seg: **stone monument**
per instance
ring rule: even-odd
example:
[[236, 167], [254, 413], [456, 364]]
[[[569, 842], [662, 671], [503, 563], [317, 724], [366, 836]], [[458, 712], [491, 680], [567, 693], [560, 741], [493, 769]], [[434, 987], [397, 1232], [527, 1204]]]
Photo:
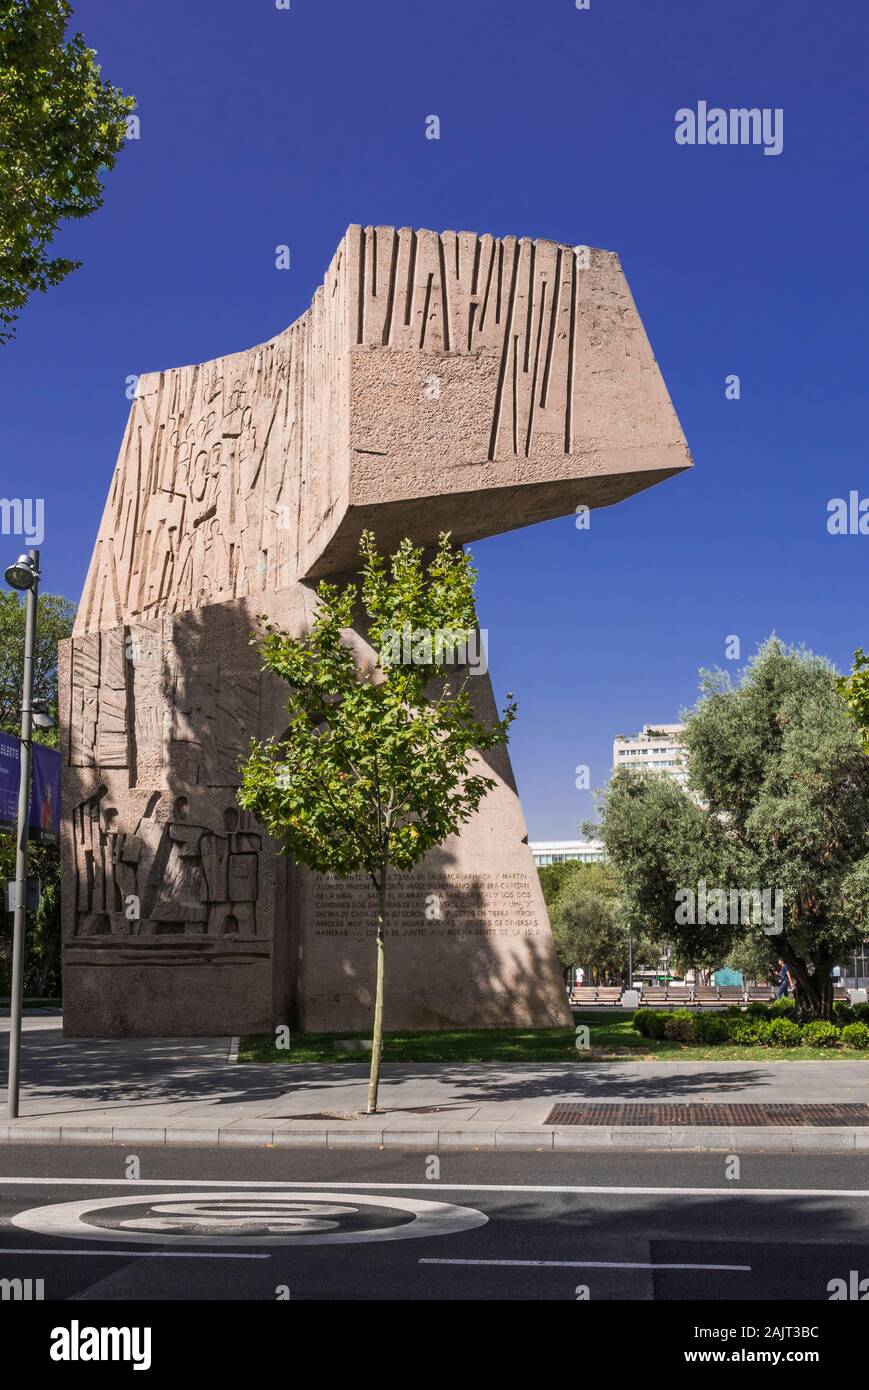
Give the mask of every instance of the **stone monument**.
[[[61, 651], [65, 1028], [72, 1035], [203, 1035], [264, 1031], [284, 1022], [306, 1030], [363, 1030], [371, 1024], [374, 896], [365, 880], [316, 876], [282, 856], [235, 800], [240, 764], [253, 737], [279, 736], [286, 727], [286, 689], [261, 667], [249, 637], [260, 614], [299, 634], [311, 622], [319, 578], [352, 576], [361, 529], [372, 528], [383, 551], [407, 536], [427, 546], [445, 529], [461, 543], [623, 499], [690, 466], [688, 449], [615, 254], [540, 240], [354, 226], [348, 230], [308, 311], [272, 341], [242, 353], [141, 377], [107, 500], [73, 635]], [[386, 1027], [422, 1028], [571, 1023], [566, 998], [506, 749], [486, 758], [497, 784], [473, 820], [412, 873], [392, 880]], [[495, 711], [488, 675], [471, 680], [481, 714]]]

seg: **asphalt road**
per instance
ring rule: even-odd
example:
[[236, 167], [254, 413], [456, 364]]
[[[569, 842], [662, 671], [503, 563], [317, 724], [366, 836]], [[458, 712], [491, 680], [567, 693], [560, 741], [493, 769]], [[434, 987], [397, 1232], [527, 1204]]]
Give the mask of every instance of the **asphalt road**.
[[737, 1178], [726, 1177], [724, 1154], [442, 1154], [437, 1177], [426, 1154], [373, 1151], [183, 1150], [9, 1146], [0, 1149], [0, 1279], [43, 1279], [45, 1300], [392, 1300], [574, 1300], [585, 1295], [594, 1300], [827, 1300], [829, 1280], [869, 1276], [869, 1164], [866, 1157], [745, 1155]]

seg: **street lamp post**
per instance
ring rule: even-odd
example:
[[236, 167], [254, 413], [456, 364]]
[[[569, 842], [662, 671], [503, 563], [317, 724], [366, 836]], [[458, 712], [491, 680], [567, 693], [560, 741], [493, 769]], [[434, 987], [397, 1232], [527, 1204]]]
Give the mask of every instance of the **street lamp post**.
[[6, 582], [13, 588], [25, 591], [25, 637], [21, 716], [19, 789], [16, 832], [17, 838], [11, 991], [8, 1089], [8, 1115], [11, 1120], [18, 1118], [26, 908], [28, 841], [28, 821], [30, 797], [33, 717], [32, 698], [39, 573], [39, 550], [31, 550], [5, 571]]

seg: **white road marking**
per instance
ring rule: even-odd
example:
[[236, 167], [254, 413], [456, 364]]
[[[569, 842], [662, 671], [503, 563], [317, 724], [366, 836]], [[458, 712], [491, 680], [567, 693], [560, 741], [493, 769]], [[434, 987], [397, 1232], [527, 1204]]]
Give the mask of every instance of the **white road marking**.
[[14, 1255], [18, 1257], [37, 1256], [41, 1257], [62, 1256], [87, 1257], [162, 1258], [213, 1259], [270, 1259], [271, 1255], [264, 1253], [254, 1253], [163, 1251], [68, 1249], [57, 1248], [51, 1249], [38, 1249], [19, 1247], [12, 1248], [0, 1248], [0, 1255]]
[[[369, 1195], [305, 1192], [303, 1201], [286, 1191], [258, 1201], [247, 1189], [207, 1195], [203, 1192], [160, 1193], [152, 1203], [145, 1194], [49, 1204], [19, 1212], [10, 1218], [13, 1226], [36, 1234], [86, 1241], [110, 1241], [136, 1244], [236, 1246], [298, 1246], [365, 1243], [413, 1239], [452, 1234], [487, 1224], [489, 1218], [479, 1210], [440, 1202]], [[386, 1207], [412, 1219], [396, 1225], [342, 1229], [334, 1216], [358, 1217], [360, 1207]], [[115, 1214], [120, 1209], [151, 1206], [118, 1227], [90, 1224], [87, 1217], [100, 1211]], [[256, 1234], [244, 1232], [259, 1227]], [[234, 1227], [235, 1234], [223, 1234]], [[336, 1207], [336, 1197], [344, 1203]]]
[[213, 1180], [173, 1178], [167, 1179], [151, 1179], [0, 1176], [0, 1192], [8, 1185], [32, 1186], [157, 1187], [178, 1187], [252, 1189], [286, 1189], [406, 1191], [437, 1190], [456, 1192], [587, 1195], [708, 1197], [713, 1196], [742, 1197], [814, 1197], [869, 1198], [869, 1189], [740, 1188], [736, 1183], [723, 1187], [591, 1186], [554, 1184], [518, 1185], [474, 1183], [446, 1183], [439, 1180], [409, 1183], [344, 1180], [338, 1181]]
[[632, 1262], [534, 1260], [432, 1258], [421, 1258], [420, 1264], [487, 1266], [615, 1269], [656, 1270], [705, 1270], [750, 1272], [753, 1267], [746, 1265], [735, 1265], [692, 1263], [656, 1263]]

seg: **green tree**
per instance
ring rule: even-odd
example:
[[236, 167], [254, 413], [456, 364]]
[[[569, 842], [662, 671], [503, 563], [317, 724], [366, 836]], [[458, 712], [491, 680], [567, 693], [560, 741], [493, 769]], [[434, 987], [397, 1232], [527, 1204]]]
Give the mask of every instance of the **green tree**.
[[864, 753], [869, 754], [869, 657], [861, 647], [855, 653], [851, 674], [847, 676], [839, 677], [836, 682], [838, 691], [845, 701], [851, 715], [862, 732]]
[[769, 981], [772, 962], [770, 950], [769, 939], [761, 934], [741, 938], [734, 943], [723, 965], [742, 974], [746, 981], [755, 980], [765, 983]]
[[564, 876], [560, 889], [549, 909], [554, 941], [562, 967], [567, 975], [573, 966], [582, 965], [589, 970], [589, 983], [624, 973], [627, 960], [627, 932], [620, 915], [616, 884], [606, 867], [598, 864], [574, 863], [572, 873]]
[[617, 902], [594, 891], [575, 887], [553, 915], [552, 928], [556, 950], [565, 973], [569, 973], [571, 966], [582, 964], [589, 970], [589, 983], [596, 983], [614, 976], [624, 977], [627, 961], [627, 933], [620, 916]]
[[[17, 591], [0, 591], [0, 731], [16, 734], [20, 732], [20, 714], [24, 651], [25, 603]], [[58, 721], [57, 692], [58, 643], [70, 635], [76, 612], [75, 605], [59, 595], [43, 593], [38, 598], [36, 641], [34, 657], [34, 702], [46, 704], [56, 725]], [[57, 727], [52, 730], [34, 730], [34, 740], [56, 747], [58, 742]]]
[[538, 868], [538, 876], [545, 902], [548, 908], [554, 903], [566, 881], [571, 878], [580, 866], [580, 862], [574, 860], [560, 862]]
[[[24, 976], [24, 992], [27, 997], [59, 996], [61, 992], [61, 920], [59, 847], [52, 845], [30, 843], [28, 857], [28, 877], [38, 878], [41, 886], [40, 903], [36, 913], [28, 913]], [[6, 914], [5, 883], [15, 877], [15, 834], [0, 833], [0, 881], [3, 891], [1, 919], [7, 924], [7, 930], [0, 938], [0, 996], [9, 995], [11, 979], [11, 932], [12, 914]]]
[[598, 862], [590, 863], [578, 860], [567, 860], [538, 868], [538, 875], [547, 908], [552, 905], [570, 880], [576, 878], [585, 886], [602, 892], [611, 896], [617, 895], [617, 884], [611, 871], [606, 864]]
[[125, 138], [127, 117], [136, 102], [100, 78], [100, 69], [80, 32], [65, 40], [66, 27], [72, 11], [68, 0], [0, 0], [0, 289], [0, 344], [14, 336], [14, 324], [32, 292], [58, 284], [81, 263], [49, 253], [60, 222], [87, 217], [103, 204], [101, 173], [112, 168]]
[[[361, 585], [319, 585], [319, 609], [309, 635], [298, 639], [268, 624], [261, 645], [265, 668], [287, 681], [289, 727], [283, 738], [253, 745], [238, 799], [263, 824], [282, 849], [313, 870], [341, 875], [365, 872], [376, 894], [376, 985], [368, 1111], [376, 1111], [382, 1047], [389, 875], [409, 870], [473, 815], [495, 781], [474, 769], [474, 750], [484, 751], [506, 741], [516, 706], [511, 703], [489, 727], [476, 718], [465, 676], [452, 669], [449, 650], [470, 637], [474, 627], [474, 571], [470, 558], [442, 535], [434, 558], [425, 566], [422, 552], [405, 539], [388, 562], [377, 551], [374, 535], [366, 531], [360, 541]], [[374, 670], [358, 665], [348, 638], [360, 598], [368, 640], [379, 658]]]
[[[57, 846], [30, 844], [28, 873], [40, 880], [42, 891], [39, 911], [28, 920], [27, 958], [25, 964], [25, 992], [38, 995], [60, 991], [60, 858]], [[24, 601], [18, 593], [0, 591], [0, 732], [19, 737], [20, 717], [24, 646]], [[34, 701], [46, 705], [58, 725], [57, 643], [71, 634], [76, 607], [61, 596], [45, 593], [38, 599], [34, 679]], [[13, 833], [0, 833], [0, 886], [15, 876], [15, 841]], [[9, 992], [10, 944], [6, 937], [0, 943], [0, 993]], [[34, 741], [56, 748], [59, 744], [57, 727], [50, 730], [33, 729]], [[0, 911], [4, 920], [11, 923], [11, 916], [5, 913], [5, 887]]]
[[[677, 935], [675, 928], [676, 889], [709, 877], [719, 846], [710, 834], [702, 811], [674, 780], [650, 772], [642, 773], [620, 768], [601, 797], [602, 823], [596, 833], [604, 841], [609, 859], [618, 880], [623, 915], [636, 940], [644, 943], [636, 957], [658, 960], [664, 943], [672, 946], [682, 970], [693, 969], [705, 973], [719, 965], [731, 939], [729, 931], [710, 924], [686, 927]], [[709, 881], [717, 882], [721, 874], [716, 874]]]
[[[866, 935], [869, 924], [869, 764], [858, 733], [837, 690], [835, 672], [825, 660], [772, 638], [761, 647], [735, 686], [724, 672], [701, 672], [701, 699], [687, 718], [685, 735], [690, 794], [669, 779], [626, 771], [616, 774], [603, 796], [601, 836], [625, 890], [629, 913], [654, 924], [676, 945], [680, 958], [690, 966], [718, 965], [746, 938], [767, 949], [769, 961], [783, 957], [796, 977], [797, 1008], [802, 1017], [830, 1018], [832, 1009], [831, 964]], [[677, 894], [703, 884], [726, 897], [703, 922], [680, 920]], [[782, 905], [779, 919], [752, 906], [751, 894], [767, 890]], [[734, 911], [733, 890], [743, 895]]]
[[572, 966], [583, 965], [590, 971], [590, 983], [605, 983], [617, 979], [627, 984], [629, 957], [629, 930], [632, 937], [632, 952], [635, 965], [642, 959], [658, 959], [661, 948], [640, 925], [628, 921], [622, 907], [620, 886], [610, 864], [573, 862], [573, 872], [563, 876], [559, 890], [548, 906], [556, 949], [565, 972]]

